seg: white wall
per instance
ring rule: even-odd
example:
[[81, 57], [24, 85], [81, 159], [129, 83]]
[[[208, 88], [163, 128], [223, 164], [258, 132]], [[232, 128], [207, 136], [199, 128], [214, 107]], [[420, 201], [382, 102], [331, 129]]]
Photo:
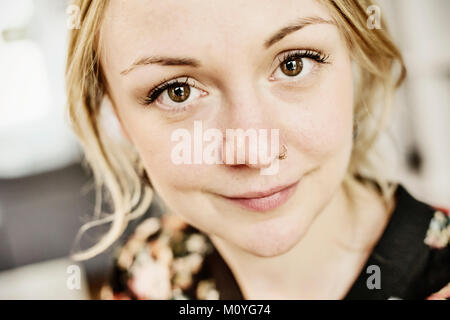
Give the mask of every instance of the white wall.
[[[450, 125], [449, 90], [450, 68], [450, 43], [448, 33], [450, 29], [450, 0], [385, 0], [379, 2], [381, 6], [381, 12], [387, 20], [396, 41], [403, 52], [408, 70], [408, 77], [398, 97], [392, 132], [401, 155], [401, 165], [397, 171], [397, 176], [408, 188], [416, 196], [433, 204], [450, 208]], [[423, 166], [419, 172], [409, 171], [406, 161], [408, 153], [415, 145], [423, 158]]]
[[0, 1], [0, 34], [4, 34], [0, 41], [0, 178], [14, 178], [42, 172], [61, 167], [78, 160], [80, 155], [74, 136], [68, 127], [64, 112], [65, 108], [64, 77], [65, 51], [68, 30], [66, 26], [65, 1], [51, 0], [14, 0], [16, 1]]

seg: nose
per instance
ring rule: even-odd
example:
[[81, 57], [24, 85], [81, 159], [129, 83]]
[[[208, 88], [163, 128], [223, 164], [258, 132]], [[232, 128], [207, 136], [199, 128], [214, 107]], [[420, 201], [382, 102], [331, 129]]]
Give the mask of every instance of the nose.
[[245, 130], [241, 128], [234, 128], [232, 129], [226, 129], [223, 146], [223, 161], [226, 165], [235, 166], [246, 166], [255, 169], [262, 169], [270, 167], [279, 157], [279, 129], [270, 129], [262, 128], [258, 129], [252, 128], [248, 128]]
[[279, 155], [280, 135], [280, 127], [275, 109], [267, 100], [265, 101], [254, 86], [248, 84], [243, 84], [240, 80], [241, 86], [234, 85], [225, 99], [223, 120], [222, 124], [225, 128], [223, 146], [223, 162], [227, 165], [235, 167], [238, 166], [244, 166], [254, 169], [264, 169], [269, 167], [277, 160]]

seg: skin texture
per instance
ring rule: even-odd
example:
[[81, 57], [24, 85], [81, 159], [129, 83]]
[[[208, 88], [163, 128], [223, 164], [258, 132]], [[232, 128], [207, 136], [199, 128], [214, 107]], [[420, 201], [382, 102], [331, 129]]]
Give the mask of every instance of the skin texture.
[[[110, 3], [103, 20], [101, 43], [101, 62], [108, 84], [108, 93], [125, 134], [140, 154], [151, 182], [170, 210], [182, 216], [186, 221], [209, 235], [230, 266], [247, 298], [341, 298], [355, 278], [385, 222], [379, 199], [361, 189], [361, 200], [365, 205], [365, 217], [373, 213], [370, 219], [362, 217], [357, 203], [350, 203], [341, 187], [352, 150], [353, 96], [352, 61], [338, 28], [332, 23], [311, 24], [288, 35], [268, 48], [263, 47], [265, 42], [275, 32], [300, 18], [318, 17], [331, 22], [331, 14], [315, 0], [282, 0], [278, 1], [242, 0], [231, 1], [175, 0], [160, 1], [118, 0]], [[184, 128], [192, 132], [194, 120], [202, 120], [204, 129], [217, 128], [224, 132], [226, 128], [280, 129], [280, 142], [288, 147], [288, 157], [280, 162], [277, 175], [260, 176], [260, 169], [266, 167], [268, 163], [207, 165], [174, 165], [171, 160], [173, 130]], [[293, 196], [281, 206], [263, 213], [247, 210], [221, 197], [263, 190], [300, 181]], [[166, 96], [150, 105], [143, 105], [142, 101], [153, 87], [165, 81], [175, 79], [185, 80], [185, 76], [190, 76], [191, 96], [182, 109]], [[290, 77], [279, 71], [284, 51], [317, 49], [330, 56], [325, 65], [306, 58], [304, 62], [304, 76]], [[192, 57], [201, 63], [201, 67], [148, 64], [129, 69], [133, 63], [146, 56]]]

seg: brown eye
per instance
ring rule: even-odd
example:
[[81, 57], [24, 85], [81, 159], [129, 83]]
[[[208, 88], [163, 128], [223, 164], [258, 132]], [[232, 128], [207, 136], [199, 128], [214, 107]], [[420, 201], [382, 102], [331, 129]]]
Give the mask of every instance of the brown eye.
[[190, 93], [190, 89], [189, 85], [185, 84], [187, 85], [177, 85], [173, 87], [167, 89], [169, 98], [175, 102], [183, 102], [189, 98]]
[[295, 76], [299, 74], [302, 71], [303, 67], [303, 63], [301, 58], [297, 58], [295, 59], [291, 59], [286, 61], [281, 64], [281, 69], [284, 74], [288, 76]]

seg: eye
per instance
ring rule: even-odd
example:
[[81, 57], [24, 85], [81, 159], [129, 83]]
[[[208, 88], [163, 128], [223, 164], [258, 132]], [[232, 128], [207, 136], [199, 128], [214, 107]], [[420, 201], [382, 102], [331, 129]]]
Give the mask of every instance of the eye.
[[173, 111], [179, 111], [179, 109], [185, 109], [189, 103], [197, 98], [206, 94], [205, 92], [195, 87], [195, 83], [191, 84], [188, 76], [183, 82], [177, 79], [173, 81], [166, 82], [151, 89], [147, 96], [144, 100], [144, 105], [149, 105], [155, 102], [161, 108]]
[[279, 66], [271, 77], [272, 81], [276, 78], [280, 78], [286, 77], [298, 79], [307, 76], [313, 69], [317, 64], [323, 64], [328, 63], [328, 56], [320, 52], [312, 50], [297, 50], [295, 51], [287, 52], [279, 59], [280, 63]]

